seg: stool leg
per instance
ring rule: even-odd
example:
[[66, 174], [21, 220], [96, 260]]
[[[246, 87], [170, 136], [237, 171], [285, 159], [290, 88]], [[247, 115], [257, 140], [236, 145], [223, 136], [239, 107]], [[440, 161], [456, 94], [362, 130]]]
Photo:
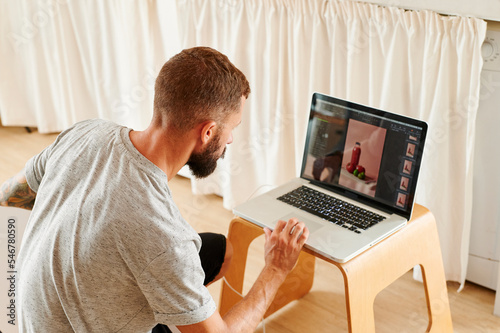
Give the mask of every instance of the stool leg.
[[[243, 283], [249, 246], [253, 240], [264, 233], [262, 228], [242, 219], [236, 218], [230, 222], [227, 240], [233, 245], [233, 255], [231, 263], [225, 275], [227, 282], [241, 295], [243, 288]], [[243, 298], [236, 293], [223, 281], [222, 284], [219, 310], [222, 316], [226, 313], [238, 302]]]
[[349, 332], [354, 333], [370, 333], [375, 332], [374, 314], [374, 301], [377, 294], [412, 268], [419, 264], [422, 268], [424, 287], [428, 311], [429, 324], [426, 332], [453, 332], [446, 284], [437, 230], [434, 218], [430, 212], [419, 209], [418, 217], [404, 228], [359, 256], [344, 264], [336, 264], [344, 276], [346, 302]]
[[341, 269], [344, 279], [345, 291], [346, 309], [348, 328], [348, 332], [353, 333], [375, 333], [374, 308], [374, 296], [371, 292], [370, 288], [363, 288], [370, 282], [362, 276], [355, 274], [349, 274], [349, 271]]
[[[422, 270], [422, 274], [426, 297], [429, 319], [429, 324], [426, 332], [453, 332], [452, 325], [451, 314], [443, 265], [441, 259], [441, 250], [437, 253], [427, 252], [420, 265]], [[426, 233], [427, 237], [425, 246], [429, 248], [440, 249], [437, 229], [435, 224], [429, 224], [428, 228], [429, 232]]]

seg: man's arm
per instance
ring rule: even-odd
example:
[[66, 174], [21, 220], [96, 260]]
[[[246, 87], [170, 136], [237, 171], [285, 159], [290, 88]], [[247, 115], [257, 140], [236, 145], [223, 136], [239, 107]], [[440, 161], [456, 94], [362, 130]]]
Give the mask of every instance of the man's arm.
[[32, 191], [27, 182], [24, 169], [16, 175], [6, 181], [2, 185], [0, 188], [0, 206], [8, 206], [17, 207], [30, 210], [32, 209], [35, 201], [36, 192]]
[[262, 319], [266, 311], [271, 304], [279, 288], [295, 265], [301, 250], [308, 237], [309, 232], [302, 222], [298, 222], [296, 219], [292, 219], [287, 222], [283, 221], [279, 221], [273, 231], [265, 228], [266, 243], [265, 246], [265, 266], [253, 286], [243, 300], [238, 303], [222, 318], [217, 311], [213, 315], [203, 322], [191, 325], [176, 327], [183, 333], [199, 333], [204, 332], [208, 333], [215, 332], [220, 333], [253, 332]]

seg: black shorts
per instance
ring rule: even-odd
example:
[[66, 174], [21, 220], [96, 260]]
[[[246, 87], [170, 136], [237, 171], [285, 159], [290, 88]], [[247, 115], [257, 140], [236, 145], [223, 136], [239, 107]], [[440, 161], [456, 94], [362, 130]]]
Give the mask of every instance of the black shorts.
[[[226, 238], [223, 234], [207, 233], [199, 233], [202, 240], [202, 245], [199, 253], [201, 261], [202, 267], [205, 273], [204, 285], [206, 285], [214, 280], [214, 279], [219, 273], [225, 258], [226, 248]], [[152, 333], [171, 333], [170, 329], [166, 325], [158, 324], [152, 331]]]
[[204, 285], [206, 285], [214, 280], [219, 273], [223, 264], [226, 252], [226, 238], [223, 234], [207, 233], [199, 233], [202, 240], [202, 245], [199, 253], [201, 261], [202, 267], [205, 273]]

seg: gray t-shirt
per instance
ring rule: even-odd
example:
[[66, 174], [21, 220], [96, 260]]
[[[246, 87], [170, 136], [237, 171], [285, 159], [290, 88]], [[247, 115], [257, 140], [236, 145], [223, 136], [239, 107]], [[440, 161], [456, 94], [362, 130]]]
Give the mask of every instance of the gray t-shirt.
[[199, 236], [181, 216], [171, 197], [166, 174], [136, 150], [129, 138], [130, 129], [102, 120], [83, 121], [59, 135], [55, 142], [26, 164], [26, 175], [29, 185], [37, 194], [35, 205], [26, 229], [18, 261], [18, 303], [21, 332], [147, 332], [157, 323], [180, 325], [193, 324], [204, 320], [214, 313], [216, 306], [209, 292], [203, 285], [204, 275], [198, 253], [202, 243]]

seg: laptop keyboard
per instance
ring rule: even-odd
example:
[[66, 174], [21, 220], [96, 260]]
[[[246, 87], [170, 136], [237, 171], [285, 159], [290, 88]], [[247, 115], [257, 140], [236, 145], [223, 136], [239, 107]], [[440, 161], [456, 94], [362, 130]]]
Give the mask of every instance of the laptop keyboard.
[[385, 219], [385, 217], [351, 204], [347, 202], [315, 190], [305, 186], [302, 186], [276, 199], [315, 215], [328, 221], [343, 227], [356, 233], [360, 233], [381, 221]]

